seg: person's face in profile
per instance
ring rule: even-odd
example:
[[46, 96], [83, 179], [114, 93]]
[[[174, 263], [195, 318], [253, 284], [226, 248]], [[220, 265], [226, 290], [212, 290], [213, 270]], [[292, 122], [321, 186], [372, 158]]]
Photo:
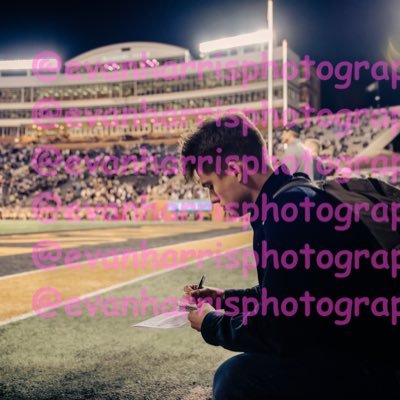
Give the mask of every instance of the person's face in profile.
[[304, 144], [305, 146], [310, 152], [313, 157], [317, 157], [319, 154], [319, 146], [314, 142], [306, 140]]
[[232, 214], [232, 209], [235, 209], [235, 216], [242, 216], [243, 204], [246, 201], [250, 201], [248, 198], [248, 191], [246, 186], [242, 182], [243, 173], [242, 172], [242, 163], [231, 163], [226, 170], [225, 173], [218, 174], [214, 172], [209, 173], [196, 171], [202, 186], [209, 189], [210, 197], [210, 201], [214, 204], [219, 203], [227, 214]]
[[285, 130], [284, 132], [283, 130], [282, 136], [282, 140], [283, 144], [288, 144], [289, 141], [291, 136], [289, 131]]

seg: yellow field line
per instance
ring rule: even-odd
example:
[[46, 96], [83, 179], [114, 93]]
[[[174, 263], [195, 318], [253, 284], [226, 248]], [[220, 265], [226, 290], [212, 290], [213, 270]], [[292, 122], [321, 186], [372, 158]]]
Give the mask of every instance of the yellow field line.
[[[106, 243], [126, 242], [130, 239], [144, 239], [164, 237], [171, 235], [171, 229], [173, 229], [175, 235], [197, 232], [202, 232], [210, 230], [210, 225], [202, 223], [197, 226], [184, 226], [180, 225], [174, 226], [159, 225], [156, 232], [153, 226], [144, 226], [140, 229], [124, 228], [115, 228], [111, 230], [104, 230], [95, 229], [84, 231], [78, 231], [39, 233], [28, 235], [13, 235], [5, 237], [1, 241], [3, 245], [7, 244], [9, 245], [0, 247], [0, 257], [14, 255], [27, 254], [32, 252], [32, 248], [28, 247], [14, 246], [10, 244], [30, 244], [34, 245], [42, 241], [59, 239], [61, 248], [66, 248], [75, 247], [77, 242], [81, 245], [92, 245]], [[221, 229], [227, 229], [233, 225], [222, 225]], [[110, 232], [116, 233], [116, 237], [110, 237]]]
[[[3, 277], [0, 281], [0, 322], [32, 311], [32, 299], [36, 291], [44, 287], [56, 288], [63, 298], [78, 297], [90, 292], [96, 291], [165, 269], [177, 264], [184, 264], [196, 260], [200, 263], [200, 260], [205, 259], [210, 252], [216, 253], [218, 251], [222, 252], [239, 247], [250, 244], [252, 236], [250, 232], [238, 233], [166, 246], [147, 250], [147, 256], [142, 252], [121, 254], [88, 262], [77, 263], [74, 267], [65, 266], [49, 270], [38, 271]], [[163, 264], [157, 266], [154, 260], [158, 260], [158, 264]]]

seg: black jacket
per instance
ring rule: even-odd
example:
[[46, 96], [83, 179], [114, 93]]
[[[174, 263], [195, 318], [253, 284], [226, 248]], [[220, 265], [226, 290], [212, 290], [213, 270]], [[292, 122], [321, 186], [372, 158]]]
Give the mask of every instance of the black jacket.
[[[271, 306], [265, 316], [260, 311], [256, 316], [248, 317], [245, 325], [242, 313], [234, 312], [231, 304], [228, 311], [227, 303], [229, 298], [243, 299], [244, 296], [257, 298], [262, 311], [261, 297], [263, 288], [268, 297], [274, 296], [280, 303], [289, 297], [299, 299], [307, 291], [318, 300], [323, 297], [329, 297], [333, 302], [344, 297], [352, 299], [356, 296], [367, 296], [372, 299], [381, 296], [389, 297], [394, 294], [395, 282], [390, 276], [390, 271], [373, 269], [368, 259], [362, 259], [358, 270], [353, 269], [347, 278], [339, 278], [334, 275], [341, 272], [334, 262], [331, 268], [324, 269], [317, 267], [314, 256], [308, 270], [301, 260], [293, 269], [275, 268], [272, 257], [267, 258], [267, 263], [263, 262], [262, 249], [275, 250], [280, 255], [289, 250], [294, 250], [298, 255], [307, 243], [317, 254], [322, 250], [329, 250], [334, 256], [341, 250], [355, 251], [361, 249], [378, 250], [379, 246], [362, 224], [353, 222], [350, 229], [343, 231], [336, 230], [338, 223], [334, 218], [329, 223], [320, 221], [314, 210], [310, 215], [310, 222], [305, 221], [305, 210], [299, 205], [307, 197], [318, 206], [322, 203], [330, 203], [333, 208], [336, 204], [325, 195], [303, 187], [296, 187], [284, 192], [276, 197], [275, 201], [279, 209], [289, 202], [296, 205], [299, 216], [294, 222], [287, 222], [280, 218], [276, 222], [272, 217], [272, 213], [268, 214], [264, 224], [261, 218], [251, 223], [254, 232], [253, 249], [258, 255], [257, 271], [259, 284], [251, 289], [225, 290], [225, 314], [214, 312], [208, 313], [202, 323], [201, 334], [207, 343], [240, 352], [268, 352], [289, 356], [300, 354], [306, 354], [311, 351], [322, 352], [341, 352], [359, 357], [387, 362], [394, 354], [393, 346], [398, 347], [398, 326], [392, 326], [390, 317], [379, 318], [371, 314], [368, 308], [361, 308], [360, 317], [353, 316], [346, 324], [345, 304], [330, 316], [321, 316], [312, 305], [310, 315], [306, 317], [304, 308], [298, 302], [298, 312], [291, 317], [283, 315], [274, 316]], [[271, 202], [273, 194], [283, 185], [293, 178], [282, 166], [265, 182], [256, 203], [260, 211], [263, 202]], [[342, 321], [342, 325], [338, 325], [335, 321]], [[330, 304], [325, 304], [326, 312]]]

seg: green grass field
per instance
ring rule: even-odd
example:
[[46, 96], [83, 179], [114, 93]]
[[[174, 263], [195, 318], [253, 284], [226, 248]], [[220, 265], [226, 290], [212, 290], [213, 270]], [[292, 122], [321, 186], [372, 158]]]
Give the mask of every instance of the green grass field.
[[[236, 353], [206, 344], [199, 333], [188, 325], [177, 329], [161, 330], [131, 327], [131, 325], [152, 316], [149, 306], [148, 316], [106, 317], [99, 312], [94, 318], [85, 314], [78, 317], [67, 316], [60, 308], [56, 317], [47, 319], [37, 316], [0, 327], [0, 399], [23, 399], [100, 399], [138, 399], [202, 400], [210, 398], [213, 375], [219, 364]], [[214, 260], [210, 258], [201, 272], [196, 264], [142, 280], [119, 289], [103, 294], [102, 298], [129, 296], [140, 297], [141, 288], [145, 288], [148, 295], [162, 299], [169, 296], [180, 297], [185, 283], [196, 283], [203, 272], [207, 277], [206, 285], [228, 288], [253, 286], [256, 280], [255, 274], [249, 279], [243, 279], [240, 268], [232, 270], [216, 269]]]

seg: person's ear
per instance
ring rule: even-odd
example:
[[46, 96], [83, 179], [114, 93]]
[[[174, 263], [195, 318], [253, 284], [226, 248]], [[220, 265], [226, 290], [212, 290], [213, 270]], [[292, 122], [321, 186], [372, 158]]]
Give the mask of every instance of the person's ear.
[[228, 171], [230, 171], [229, 175], [235, 176], [239, 183], [242, 181], [243, 174], [242, 167], [241, 163], [233, 161], [229, 161], [231, 162], [228, 162]]

